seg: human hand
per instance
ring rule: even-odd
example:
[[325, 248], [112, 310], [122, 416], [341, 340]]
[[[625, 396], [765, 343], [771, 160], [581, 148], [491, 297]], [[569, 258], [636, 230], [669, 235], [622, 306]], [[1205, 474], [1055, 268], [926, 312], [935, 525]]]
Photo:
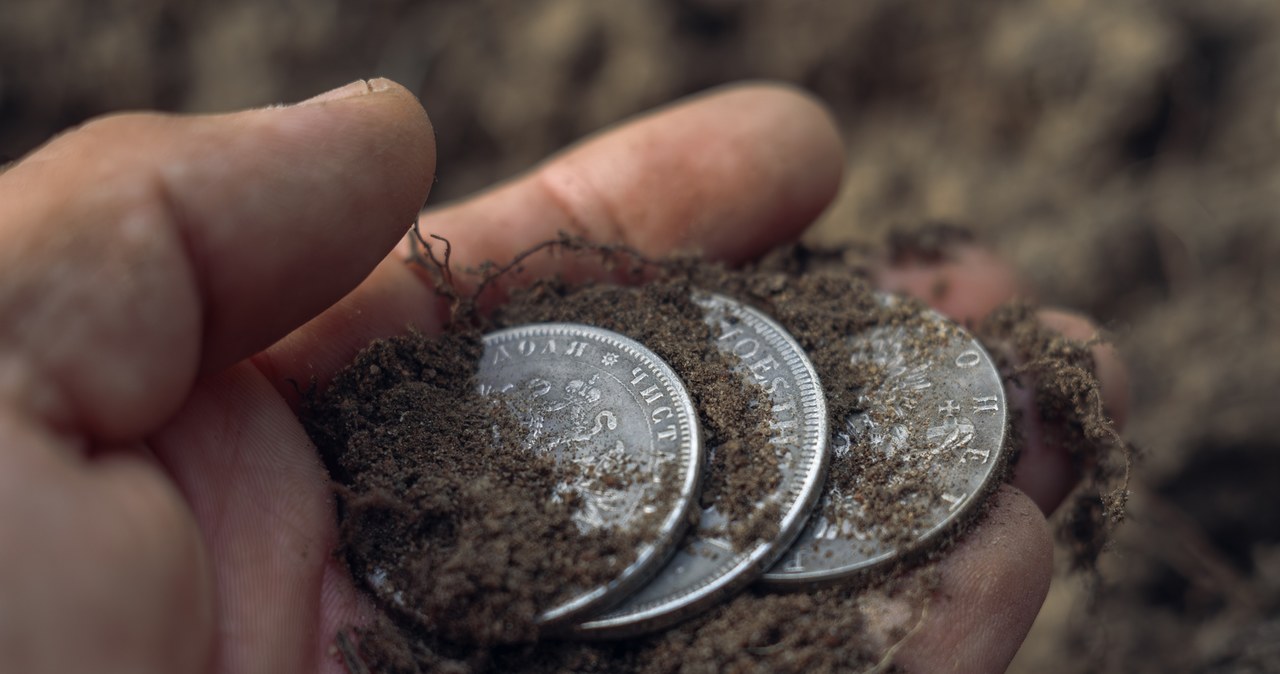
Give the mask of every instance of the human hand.
[[[398, 86], [377, 80], [352, 85], [308, 105], [206, 117], [131, 115], [102, 120], [67, 133], [0, 175], [0, 513], [0, 652], [6, 665], [23, 672], [342, 672], [330, 649], [336, 630], [362, 618], [363, 604], [333, 551], [336, 529], [328, 479], [294, 411], [299, 398], [289, 382], [325, 381], [371, 340], [414, 328], [438, 331], [447, 307], [404, 261], [405, 247], [387, 256], [425, 197], [435, 167], [431, 127], [414, 99]], [[786, 89], [758, 85], [724, 90], [675, 106], [584, 143], [525, 176], [459, 204], [423, 215], [422, 228], [450, 239], [458, 266], [505, 259], [563, 230], [629, 246], [651, 255], [696, 247], [725, 262], [744, 261], [798, 235], [835, 194], [844, 157], [832, 121], [812, 100]], [[1050, 571], [1049, 539], [1041, 511], [1017, 488], [1000, 491], [994, 513], [944, 560], [939, 602], [898, 660], [916, 671], [999, 671], [1012, 656], [1042, 602]], [[978, 316], [1015, 291], [1014, 277], [979, 251], [967, 250], [943, 267], [883, 269], [882, 284], [921, 295], [943, 274], [953, 288], [942, 310], [964, 319]], [[1024, 453], [1015, 485], [1050, 510], [1072, 482], [1058, 452], [1034, 446]], [[530, 259], [527, 274], [603, 275], [588, 262]], [[1066, 329], [1088, 334], [1089, 325], [1072, 321]]]

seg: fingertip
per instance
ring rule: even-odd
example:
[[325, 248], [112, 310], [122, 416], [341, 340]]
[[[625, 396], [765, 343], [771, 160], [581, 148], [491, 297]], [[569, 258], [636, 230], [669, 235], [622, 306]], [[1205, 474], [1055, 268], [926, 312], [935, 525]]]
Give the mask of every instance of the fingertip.
[[[388, 79], [355, 82], [299, 105], [191, 120], [204, 134], [186, 142], [205, 146], [208, 159], [167, 173], [169, 188], [183, 212], [192, 214], [188, 235], [192, 256], [210, 273], [205, 281], [210, 336], [205, 353], [205, 370], [216, 369], [256, 352], [332, 304], [360, 282], [393, 247], [414, 220], [432, 185], [435, 168], [435, 136], [427, 114], [413, 93]], [[263, 287], [296, 289], [291, 302], [282, 304], [278, 293], [261, 293]]]
[[889, 292], [905, 294], [921, 300], [940, 312], [963, 324], [971, 324], [981, 320], [997, 307], [1018, 296], [1025, 296], [1027, 292], [1014, 267], [1002, 258], [983, 246], [962, 242], [936, 258], [922, 259], [910, 256], [893, 262], [882, 263], [872, 271], [876, 285]]
[[844, 161], [843, 143], [833, 115], [815, 96], [787, 83], [746, 82], [711, 89], [599, 137], [548, 163], [540, 172], [541, 181], [582, 224], [590, 237], [606, 244], [618, 236], [645, 254], [662, 255], [681, 250], [698, 250], [715, 259], [736, 263], [752, 258], [785, 241], [797, 238], [832, 201], [840, 185]]
[[826, 102], [810, 91], [792, 83], [760, 80], [741, 82], [708, 91], [703, 96], [720, 98], [719, 105], [727, 111], [746, 108], [752, 110], [759, 116], [758, 125], [771, 127], [772, 132], [761, 136], [761, 141], [772, 146], [781, 159], [790, 159], [807, 174], [799, 182], [815, 190], [814, 202], [823, 205], [830, 202], [841, 185], [845, 163], [845, 142], [835, 113]]
[[[1028, 495], [1011, 485], [1003, 485], [992, 495], [986, 519], [981, 521], [970, 539], [961, 543], [961, 547], [968, 549], [973, 558], [958, 565], [957, 572], [974, 584], [985, 586], [987, 582], [978, 578], [984, 566], [994, 566], [995, 558], [1004, 559], [1006, 579], [1017, 580], [1020, 596], [1034, 597], [1034, 601], [1023, 602], [1024, 606], [1035, 605], [1029, 617], [1033, 618], [1048, 590], [1052, 574], [1053, 544], [1050, 526], [1040, 509]], [[1013, 589], [1006, 586], [1001, 590]]]
[[[1021, 429], [1024, 441], [1012, 483], [1032, 497], [1046, 514], [1052, 513], [1075, 487], [1080, 478], [1080, 468], [1070, 449], [1052, 440], [1055, 434], [1047, 433], [1035, 403], [1034, 386], [1010, 389], [1010, 401], [1022, 411]], [[1098, 340], [1099, 330], [1091, 320], [1079, 314], [1060, 309], [1040, 309], [1036, 316], [1042, 325], [1072, 341], [1089, 344], [1104, 411], [1118, 429], [1124, 426], [1131, 399], [1127, 371], [1114, 346]]]
[[919, 630], [912, 635], [896, 660], [909, 672], [1004, 672], [1031, 627], [1048, 591], [1052, 572], [1052, 541], [1047, 523], [1036, 504], [1018, 489], [1005, 485], [992, 496], [987, 515], [939, 564], [940, 584], [924, 614]]
[[418, 151], [411, 155], [417, 162], [421, 173], [429, 179], [434, 176], [436, 156], [436, 136], [434, 126], [424, 105], [417, 95], [399, 83], [389, 79], [380, 77], [351, 83], [357, 87], [363, 83], [365, 90], [347, 98], [354, 99], [363, 99], [371, 104], [385, 106], [391, 119], [382, 121], [403, 130], [410, 147]]
[[1075, 341], [1089, 343], [1095, 367], [1095, 372], [1101, 391], [1104, 409], [1117, 428], [1124, 428], [1129, 410], [1131, 393], [1128, 372], [1116, 348], [1108, 342], [1099, 340], [1100, 330], [1094, 322], [1080, 314], [1060, 309], [1041, 309], [1037, 315], [1042, 324]]
[[[435, 130], [425, 108], [415, 94], [393, 80], [381, 78], [353, 81], [290, 106], [276, 106], [190, 120], [209, 129], [212, 135], [228, 135], [227, 127], [239, 126], [247, 144], [291, 153], [281, 158], [291, 162], [291, 171], [260, 177], [277, 181], [303, 181], [314, 175], [331, 181], [337, 173], [350, 184], [360, 187], [362, 175], [355, 167], [367, 171], [373, 166], [353, 167], [351, 163], [363, 158], [365, 163], [379, 162], [377, 177], [381, 181], [383, 202], [398, 204], [405, 192], [412, 211], [402, 220], [406, 229], [420, 208], [434, 180], [436, 153]], [[317, 190], [313, 195], [318, 199], [326, 196]], [[253, 158], [253, 153], [240, 149], [241, 153]], [[296, 161], [303, 158], [314, 160], [306, 163]], [[235, 138], [223, 138], [228, 142], [236, 142]]]
[[[707, 228], [691, 231], [691, 237], [710, 253], [732, 263], [748, 260], [779, 243], [797, 238], [832, 202], [841, 186], [845, 162], [844, 140], [834, 114], [824, 102], [811, 92], [790, 83], [749, 81], [710, 91], [703, 95], [713, 100], [721, 114], [708, 110], [708, 121], [714, 125], [735, 114], [752, 124], [727, 141], [756, 145], [747, 156], [742, 149], [735, 152], [756, 166], [746, 168], [757, 176], [768, 176], [768, 181], [751, 180], [742, 182], [743, 187], [775, 191], [769, 201], [757, 201], [773, 208], [753, 236], [741, 236], [741, 224], [724, 219], [709, 221]], [[750, 117], [741, 115], [742, 110], [752, 110]], [[750, 202], [742, 188], [740, 199]], [[730, 157], [735, 151], [727, 147]]]

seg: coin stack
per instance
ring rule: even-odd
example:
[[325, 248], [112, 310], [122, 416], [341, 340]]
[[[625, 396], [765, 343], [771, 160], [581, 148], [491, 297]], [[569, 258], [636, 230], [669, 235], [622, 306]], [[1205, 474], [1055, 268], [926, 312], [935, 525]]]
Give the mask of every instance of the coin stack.
[[[846, 339], [847, 367], [874, 368], [876, 385], [859, 392], [859, 412], [844, 419], [829, 419], [824, 389], [805, 351], [783, 327], [759, 310], [723, 295], [699, 294], [692, 299], [702, 308], [716, 348], [736, 364], [737, 376], [763, 390], [771, 435], [752, 451], [769, 452], [776, 459], [780, 478], [772, 490], [756, 495], [759, 513], [768, 513], [771, 535], [741, 546], [729, 540], [727, 514], [698, 502], [707, 456], [693, 399], [675, 371], [644, 345], [612, 331], [574, 323], [538, 323], [487, 334], [479, 375], [482, 393], [503, 394], [528, 431], [528, 445], [574, 467], [556, 493], [577, 503], [574, 522], [581, 531], [628, 527], [641, 532], [636, 559], [616, 578], [543, 610], [538, 619], [544, 630], [589, 638], [618, 638], [654, 631], [696, 615], [755, 582], [778, 590], [801, 589], [851, 581], [873, 569], [927, 549], [975, 508], [997, 478], [1008, 416], [1000, 376], [987, 352], [963, 330], [931, 311], [917, 324], [878, 327]], [[866, 480], [894, 482], [892, 515], [868, 508], [861, 493]], [[853, 469], [861, 452], [896, 468], [873, 475]]]

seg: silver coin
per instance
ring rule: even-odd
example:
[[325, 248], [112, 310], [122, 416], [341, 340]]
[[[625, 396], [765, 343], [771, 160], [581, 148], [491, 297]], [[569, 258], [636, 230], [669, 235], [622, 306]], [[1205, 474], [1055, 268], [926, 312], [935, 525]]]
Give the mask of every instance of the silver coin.
[[759, 540], [738, 551], [728, 537], [729, 520], [713, 506], [704, 509], [697, 525], [656, 578], [618, 606], [576, 628], [578, 635], [605, 638], [616, 638], [659, 629], [699, 613], [754, 581], [785, 552], [802, 528], [820, 494], [828, 463], [829, 428], [825, 397], [815, 370], [804, 351], [780, 325], [755, 309], [724, 296], [700, 294], [693, 299], [705, 310], [705, 321], [716, 329], [716, 348], [739, 359], [738, 373], [762, 386], [770, 404], [774, 434], [759, 450], [776, 454], [781, 480], [775, 492], [760, 494], [754, 517], [772, 517], [778, 533], [770, 540]]
[[[792, 548], [763, 578], [764, 584], [782, 589], [818, 586], [851, 579], [877, 565], [925, 549], [966, 517], [998, 481], [1007, 423], [1006, 399], [999, 373], [984, 348], [965, 331], [938, 314], [928, 310], [912, 323], [875, 328], [848, 341], [850, 367], [870, 367], [877, 375], [876, 384], [861, 394], [860, 412], [843, 421], [833, 437], [832, 477], [812, 518]], [[866, 507], [885, 495], [893, 495], [890, 503]], [[853, 475], [847, 484], [838, 484], [837, 476]], [[881, 300], [890, 305], [897, 300], [885, 295]], [[855, 461], [861, 467], [846, 474]]]
[[525, 446], [532, 451], [552, 453], [558, 462], [573, 462], [565, 482], [559, 485], [553, 497], [575, 499], [574, 523], [583, 533], [604, 529], [650, 532], [638, 544], [636, 557], [617, 578], [602, 586], [583, 588], [567, 600], [542, 612], [537, 620], [546, 630], [610, 605], [640, 587], [660, 569], [685, 532], [699, 491], [705, 457], [693, 401], [675, 372], [653, 352], [625, 336], [594, 327], [565, 323], [546, 323], [506, 329], [484, 336], [485, 349], [477, 377], [482, 395], [502, 394], [527, 429]]

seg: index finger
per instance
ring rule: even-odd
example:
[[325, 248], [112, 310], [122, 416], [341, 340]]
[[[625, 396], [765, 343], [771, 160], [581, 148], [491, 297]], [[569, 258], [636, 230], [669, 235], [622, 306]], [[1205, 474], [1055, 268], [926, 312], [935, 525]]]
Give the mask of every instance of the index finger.
[[[613, 130], [609, 130], [561, 153], [533, 172], [458, 205], [423, 215], [420, 231], [450, 240], [460, 266], [474, 266], [486, 260], [502, 263], [564, 232], [599, 244], [621, 244], [651, 257], [679, 251], [697, 251], [717, 260], [740, 262], [799, 235], [830, 202], [839, 186], [843, 162], [842, 144], [830, 113], [808, 94], [783, 85], [737, 85], [707, 92]], [[555, 273], [577, 277], [600, 272], [590, 261], [537, 257], [522, 264], [530, 279]]]
[[[441, 235], [452, 244], [454, 269], [490, 260], [500, 264], [561, 232], [575, 233], [593, 242], [623, 244], [652, 257], [678, 250], [700, 249], [710, 258], [737, 263], [799, 235], [830, 201], [839, 186], [844, 151], [833, 119], [815, 99], [790, 87], [758, 84], [730, 87], [696, 96], [602, 133], [553, 158], [531, 172], [457, 204], [423, 214], [420, 231]], [[297, 398], [287, 380], [324, 383], [374, 339], [404, 332], [408, 325], [427, 332], [439, 330], [442, 305], [434, 296], [432, 281], [409, 270], [403, 261], [404, 245], [399, 253], [384, 260], [372, 277], [339, 304], [256, 359], [285, 397]], [[507, 281], [513, 283], [556, 273], [581, 279], [604, 271], [585, 256], [537, 256], [528, 260], [524, 273]]]

